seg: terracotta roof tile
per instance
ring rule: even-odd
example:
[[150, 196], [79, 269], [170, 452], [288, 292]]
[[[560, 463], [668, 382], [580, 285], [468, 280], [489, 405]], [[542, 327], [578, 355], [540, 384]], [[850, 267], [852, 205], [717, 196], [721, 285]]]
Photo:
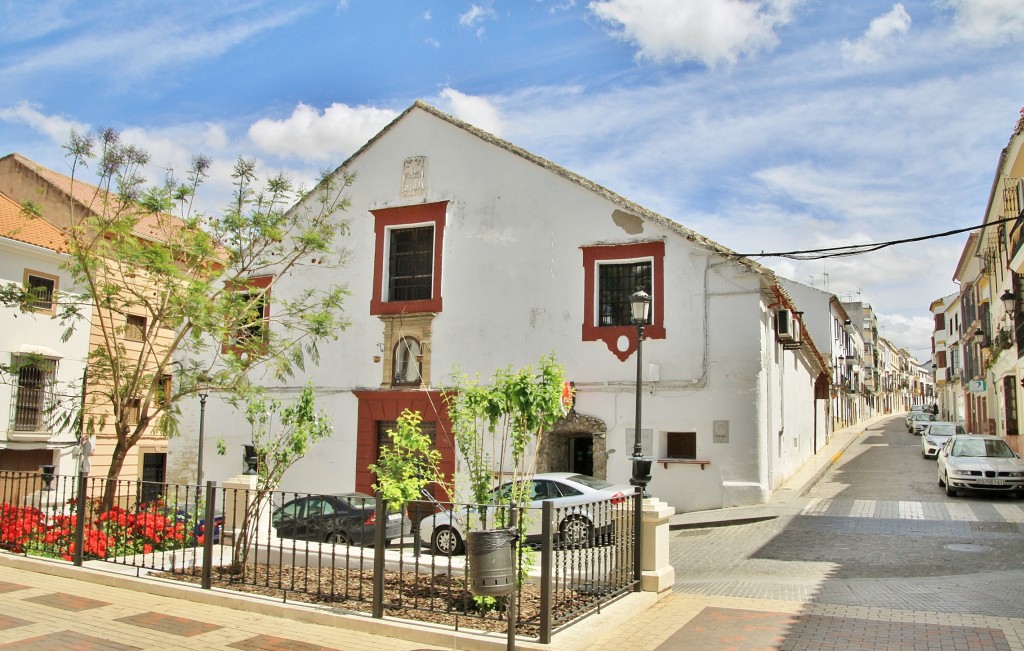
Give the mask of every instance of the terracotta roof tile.
[[44, 219], [24, 214], [20, 205], [8, 196], [0, 193], [0, 237], [6, 238], [60, 252], [66, 249], [66, 239], [59, 229]]
[[[105, 193], [98, 188], [77, 178], [73, 179], [43, 166], [15, 152], [11, 156], [26, 168], [31, 170], [43, 180], [65, 195], [73, 198], [76, 202], [97, 214], [103, 214]], [[178, 228], [184, 224], [179, 218], [169, 214], [142, 214], [133, 230], [136, 235], [147, 239], [163, 241], [169, 229]]]

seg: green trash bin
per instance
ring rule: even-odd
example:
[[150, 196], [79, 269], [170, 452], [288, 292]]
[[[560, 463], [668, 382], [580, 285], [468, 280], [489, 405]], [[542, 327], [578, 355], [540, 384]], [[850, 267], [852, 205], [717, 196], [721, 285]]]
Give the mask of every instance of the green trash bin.
[[515, 570], [513, 541], [519, 536], [515, 529], [494, 529], [468, 532], [465, 543], [470, 580], [470, 592], [476, 596], [500, 596], [512, 594], [515, 588]]

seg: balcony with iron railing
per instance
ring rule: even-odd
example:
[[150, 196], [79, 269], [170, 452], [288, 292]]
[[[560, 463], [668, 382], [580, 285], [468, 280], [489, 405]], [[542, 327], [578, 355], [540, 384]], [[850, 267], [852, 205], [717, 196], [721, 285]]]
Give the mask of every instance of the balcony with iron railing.
[[1011, 262], [1011, 268], [1019, 273], [1024, 265], [1024, 257], [1021, 253], [1022, 243], [1024, 243], [1024, 215], [1022, 211], [1024, 207], [1024, 179], [1006, 177], [1004, 181], [1003, 193], [1004, 207], [1003, 218], [1017, 218], [1007, 226], [1007, 246], [1010, 252]]

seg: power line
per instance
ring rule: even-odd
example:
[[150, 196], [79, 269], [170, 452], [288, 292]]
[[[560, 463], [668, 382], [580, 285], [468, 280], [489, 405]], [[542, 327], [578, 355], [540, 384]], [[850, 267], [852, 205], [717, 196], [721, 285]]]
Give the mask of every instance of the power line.
[[858, 255], [876, 251], [899, 244], [916, 242], [945, 237], [1018, 220], [1017, 216], [997, 220], [980, 225], [911, 238], [876, 243], [791, 251], [766, 253], [766, 252], [743, 254], [734, 254], [740, 257], [782, 257], [797, 260], [811, 260]]

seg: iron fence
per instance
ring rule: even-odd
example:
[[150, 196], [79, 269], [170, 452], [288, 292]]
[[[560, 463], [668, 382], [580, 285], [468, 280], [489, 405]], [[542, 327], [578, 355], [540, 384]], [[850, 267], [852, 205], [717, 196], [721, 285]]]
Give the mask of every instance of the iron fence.
[[[104, 563], [132, 569], [139, 576], [154, 575], [199, 584], [202, 588], [221, 587], [293, 601], [330, 604], [380, 617], [387, 615], [469, 629], [508, 632], [549, 644], [553, 633], [582, 619], [627, 592], [639, 590], [640, 494], [596, 502], [561, 504], [551, 501], [513, 511], [489, 505], [413, 501], [389, 512], [378, 497], [229, 489], [209, 482], [203, 487], [57, 475], [45, 478], [39, 473], [0, 472], [0, 548], [16, 553], [90, 564]], [[512, 594], [481, 597], [473, 582], [487, 569], [465, 549], [469, 531], [511, 526], [514, 521]]]

